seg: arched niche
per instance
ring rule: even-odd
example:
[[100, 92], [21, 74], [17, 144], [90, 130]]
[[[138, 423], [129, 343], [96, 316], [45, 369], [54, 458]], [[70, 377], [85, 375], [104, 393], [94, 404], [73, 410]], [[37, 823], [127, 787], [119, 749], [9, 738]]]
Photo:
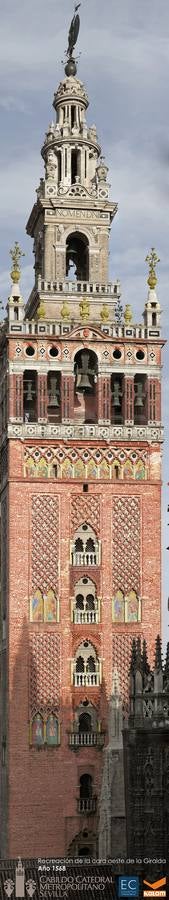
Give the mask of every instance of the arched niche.
[[80, 282], [87, 282], [89, 279], [89, 242], [87, 236], [83, 233], [74, 231], [70, 233], [67, 237], [66, 244], [66, 276], [71, 280], [75, 279]]

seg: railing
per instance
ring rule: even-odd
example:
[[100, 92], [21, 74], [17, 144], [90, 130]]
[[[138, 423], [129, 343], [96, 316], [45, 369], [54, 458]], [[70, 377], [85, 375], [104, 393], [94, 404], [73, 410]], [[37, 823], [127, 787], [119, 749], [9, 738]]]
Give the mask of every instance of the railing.
[[97, 803], [97, 798], [95, 797], [91, 798], [78, 798], [78, 811], [83, 814], [87, 814], [96, 813]]
[[96, 747], [101, 749], [104, 745], [105, 736], [103, 732], [88, 732], [84, 733], [80, 732], [69, 732], [69, 746], [75, 749], [82, 747]]
[[94, 610], [90, 611], [90, 610], [83, 611], [75, 609], [73, 612], [73, 620], [74, 624], [92, 624], [96, 623], [96, 625], [99, 621], [98, 610]]
[[96, 553], [92, 552], [84, 553], [86, 552], [73, 552], [72, 555], [72, 565], [77, 566], [94, 566], [99, 565], [99, 554], [97, 551]]
[[38, 291], [43, 292], [54, 292], [60, 294], [84, 294], [106, 295], [118, 297], [120, 296], [120, 283], [118, 280], [115, 282], [111, 282], [104, 284], [95, 282], [85, 281], [73, 281], [69, 280], [61, 281], [49, 281], [42, 279], [40, 275], [38, 278]]
[[73, 682], [75, 687], [86, 687], [99, 686], [100, 682], [100, 673], [96, 672], [88, 673], [79, 673], [75, 672], [73, 676]]

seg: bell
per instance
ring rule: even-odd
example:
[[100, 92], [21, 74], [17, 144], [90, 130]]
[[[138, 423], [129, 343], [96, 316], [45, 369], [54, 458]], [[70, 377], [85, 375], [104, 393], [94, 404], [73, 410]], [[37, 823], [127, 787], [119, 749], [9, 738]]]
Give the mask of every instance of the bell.
[[29, 379], [26, 383], [24, 394], [27, 401], [32, 401], [35, 394], [35, 390], [32, 387], [32, 381], [30, 380]]
[[76, 385], [76, 391], [85, 391], [86, 389], [92, 391], [93, 389], [93, 384], [90, 378], [90, 376], [94, 376], [94, 371], [89, 368], [89, 353], [85, 351], [82, 351], [81, 356], [81, 366], [77, 366]]
[[138, 408], [143, 407], [143, 386], [141, 382], [139, 384], [138, 382], [136, 386], [135, 399], [135, 406]]
[[60, 394], [59, 389], [57, 386], [57, 378], [53, 377], [54, 378], [51, 378], [50, 384], [49, 397], [48, 404], [52, 406], [59, 407], [59, 398]]
[[114, 383], [113, 398], [114, 406], [115, 408], [119, 408], [121, 405], [120, 399], [122, 395], [122, 391], [121, 391], [119, 382], [115, 381]]

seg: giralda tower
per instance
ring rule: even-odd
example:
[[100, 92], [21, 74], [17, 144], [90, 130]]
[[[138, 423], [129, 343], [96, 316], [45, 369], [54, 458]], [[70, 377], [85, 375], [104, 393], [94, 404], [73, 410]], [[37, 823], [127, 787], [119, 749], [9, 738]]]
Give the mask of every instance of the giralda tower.
[[155, 253], [151, 252], [149, 259], [148, 296], [143, 311], [143, 325], [133, 324], [130, 306], [120, 315], [120, 282], [109, 280], [108, 265], [109, 234], [111, 223], [117, 211], [117, 204], [109, 200], [108, 168], [102, 156], [95, 125], [89, 127], [86, 120], [88, 101], [86, 89], [77, 76], [73, 51], [79, 29], [79, 18], [76, 12], [70, 28], [65, 76], [54, 96], [56, 119], [48, 129], [42, 151], [45, 170], [27, 226], [27, 232], [34, 239], [35, 283], [25, 307], [19, 290], [20, 250], [17, 243], [12, 252], [12, 285], [7, 307], [7, 317], [1, 329], [1, 501], [2, 570], [1, 717], [1, 856], [9, 858], [97, 854], [99, 802], [109, 702], [113, 687], [117, 681], [125, 704], [127, 700], [129, 656], [133, 637], [146, 635], [150, 650], [160, 629], [160, 453], [162, 436], [160, 406], [160, 372], [161, 368], [160, 307], [156, 294]]

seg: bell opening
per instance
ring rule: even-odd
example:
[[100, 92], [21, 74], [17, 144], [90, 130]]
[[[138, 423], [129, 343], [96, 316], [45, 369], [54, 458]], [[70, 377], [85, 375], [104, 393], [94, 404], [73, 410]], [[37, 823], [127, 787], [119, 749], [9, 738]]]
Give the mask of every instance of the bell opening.
[[78, 234], [75, 232], [68, 236], [66, 244], [66, 275], [70, 280], [76, 278], [77, 281], [83, 281], [87, 282], [89, 279], [89, 244], [88, 240], [84, 235]]

